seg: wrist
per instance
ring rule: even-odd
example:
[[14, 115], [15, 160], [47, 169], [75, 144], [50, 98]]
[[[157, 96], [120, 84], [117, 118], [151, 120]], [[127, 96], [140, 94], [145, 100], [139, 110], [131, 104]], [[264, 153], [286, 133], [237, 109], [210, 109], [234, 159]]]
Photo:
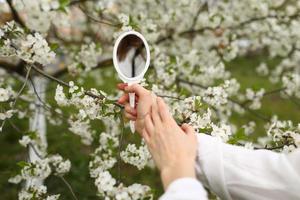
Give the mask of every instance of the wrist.
[[195, 161], [193, 160], [182, 160], [178, 162], [177, 162], [172, 165], [167, 166], [161, 169], [160, 174], [164, 189], [166, 190], [169, 185], [174, 181], [177, 179], [184, 178], [194, 178], [196, 177], [195, 172]]

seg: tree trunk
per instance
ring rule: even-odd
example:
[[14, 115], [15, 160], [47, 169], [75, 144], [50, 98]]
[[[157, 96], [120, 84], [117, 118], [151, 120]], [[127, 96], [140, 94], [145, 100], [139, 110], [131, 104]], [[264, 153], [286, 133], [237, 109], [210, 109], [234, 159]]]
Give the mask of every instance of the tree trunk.
[[[47, 81], [44, 77], [36, 76], [33, 79], [33, 83], [35, 87], [36, 91], [40, 98], [40, 99], [35, 95], [34, 113], [30, 119], [29, 124], [30, 131], [34, 131], [40, 139], [41, 145], [46, 148], [40, 149], [36, 145], [32, 146], [29, 146], [29, 161], [32, 162], [37, 161], [35, 160], [39, 160], [42, 158], [40, 156], [45, 154], [44, 150], [45, 151], [47, 147], [46, 128], [46, 121], [45, 110], [41, 101], [45, 102], [46, 93], [45, 92], [47, 85]], [[41, 179], [34, 179], [27, 181], [26, 186], [33, 184], [38, 186], [43, 184], [43, 180]], [[32, 85], [31, 89], [34, 94], [34, 88]]]

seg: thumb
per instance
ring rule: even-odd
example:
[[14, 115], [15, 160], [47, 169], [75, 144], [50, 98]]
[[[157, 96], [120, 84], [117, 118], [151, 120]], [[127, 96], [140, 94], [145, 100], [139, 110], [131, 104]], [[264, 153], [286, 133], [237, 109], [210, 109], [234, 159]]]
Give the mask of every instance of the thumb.
[[134, 84], [126, 87], [125, 86], [125, 91], [129, 93], [133, 93], [137, 94], [137, 96], [141, 97], [145, 95], [147, 95], [148, 92], [150, 92], [138, 84]]
[[195, 132], [193, 127], [185, 123], [185, 124], [182, 125], [181, 128], [187, 135], [194, 134]]

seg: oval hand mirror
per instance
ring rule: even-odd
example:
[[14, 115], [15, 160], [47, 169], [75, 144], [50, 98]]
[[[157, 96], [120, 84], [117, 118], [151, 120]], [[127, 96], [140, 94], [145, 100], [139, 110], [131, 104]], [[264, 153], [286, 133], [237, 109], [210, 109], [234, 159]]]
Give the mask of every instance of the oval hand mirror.
[[[150, 53], [148, 44], [144, 37], [139, 33], [135, 31], [129, 31], [120, 35], [117, 39], [114, 46], [113, 53], [113, 63], [116, 70], [119, 76], [122, 81], [129, 84], [138, 83], [142, 80], [149, 66], [150, 62]], [[130, 106], [133, 107], [135, 106], [135, 94], [130, 92], [129, 96]], [[135, 131], [134, 121], [130, 121], [130, 128], [132, 132], [136, 132]]]

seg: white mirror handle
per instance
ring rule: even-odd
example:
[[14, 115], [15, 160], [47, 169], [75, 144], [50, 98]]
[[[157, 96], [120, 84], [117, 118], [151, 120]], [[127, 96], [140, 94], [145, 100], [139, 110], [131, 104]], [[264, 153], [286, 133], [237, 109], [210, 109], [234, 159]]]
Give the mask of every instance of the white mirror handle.
[[[129, 99], [130, 107], [134, 108], [135, 106], [135, 93], [129, 93]], [[132, 133], [136, 132], [135, 131], [135, 122], [131, 120], [130, 123], [130, 128]]]

